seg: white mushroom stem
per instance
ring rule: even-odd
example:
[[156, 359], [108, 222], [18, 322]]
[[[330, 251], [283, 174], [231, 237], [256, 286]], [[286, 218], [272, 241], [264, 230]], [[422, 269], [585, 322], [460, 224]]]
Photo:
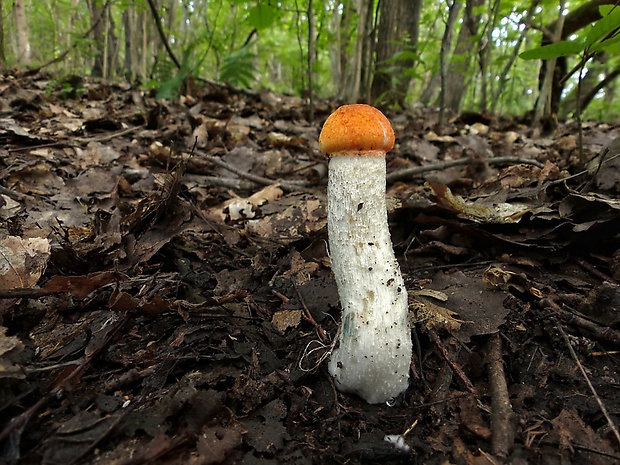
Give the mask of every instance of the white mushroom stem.
[[328, 199], [328, 224], [329, 244], [332, 266], [342, 305], [342, 324], [339, 337], [339, 346], [332, 353], [328, 368], [340, 390], [357, 394], [369, 403], [387, 402], [404, 392], [408, 386], [412, 346], [408, 317], [407, 292], [391, 244], [385, 196], [386, 176], [386, 164], [384, 151], [359, 155], [338, 154], [329, 160]]

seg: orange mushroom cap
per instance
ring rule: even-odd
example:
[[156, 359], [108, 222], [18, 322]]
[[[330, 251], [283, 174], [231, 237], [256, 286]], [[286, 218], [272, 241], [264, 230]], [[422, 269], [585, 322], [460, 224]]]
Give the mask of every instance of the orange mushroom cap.
[[379, 110], [371, 106], [363, 104], [353, 104], [340, 107], [329, 116], [325, 122], [319, 137], [319, 144], [321, 151], [331, 156], [344, 155], [367, 155], [384, 156], [386, 152], [393, 148], [395, 139], [393, 128], [385, 115]]

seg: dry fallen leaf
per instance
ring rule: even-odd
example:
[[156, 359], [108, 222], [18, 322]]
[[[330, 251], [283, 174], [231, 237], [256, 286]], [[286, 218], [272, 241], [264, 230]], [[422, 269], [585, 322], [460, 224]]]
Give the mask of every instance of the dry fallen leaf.
[[0, 289], [27, 288], [34, 287], [45, 270], [50, 257], [50, 252], [51, 248], [48, 240], [44, 238], [33, 238], [25, 239], [14, 236], [8, 236], [0, 241]]
[[7, 328], [0, 326], [0, 378], [16, 378], [23, 379], [25, 376], [15, 364], [17, 356], [24, 350], [24, 344], [16, 337], [6, 335]]

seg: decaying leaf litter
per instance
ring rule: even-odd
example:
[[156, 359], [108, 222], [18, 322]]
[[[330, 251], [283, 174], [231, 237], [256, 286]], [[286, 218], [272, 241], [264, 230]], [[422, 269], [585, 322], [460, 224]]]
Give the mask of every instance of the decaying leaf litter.
[[338, 330], [339, 307], [326, 248], [326, 161], [316, 146], [321, 124], [337, 104], [317, 101], [312, 124], [303, 100], [269, 93], [249, 94], [212, 86], [173, 102], [157, 101], [138, 88], [87, 81], [73, 99], [63, 100], [49, 75], [5, 76], [0, 89], [1, 225], [0, 430], [2, 460], [8, 463], [140, 463], [253, 464], [257, 463], [594, 464], [620, 463], [617, 433], [620, 331], [620, 201], [619, 128], [604, 123], [584, 123], [581, 138], [575, 122], [561, 123], [553, 134], [541, 134], [517, 119], [464, 114], [439, 129], [435, 109], [415, 106], [407, 111], [387, 111], [396, 132], [397, 146], [388, 156], [388, 198], [393, 243], [408, 287], [416, 347], [410, 388], [392, 405], [369, 405], [357, 397], [337, 393], [324, 363]]

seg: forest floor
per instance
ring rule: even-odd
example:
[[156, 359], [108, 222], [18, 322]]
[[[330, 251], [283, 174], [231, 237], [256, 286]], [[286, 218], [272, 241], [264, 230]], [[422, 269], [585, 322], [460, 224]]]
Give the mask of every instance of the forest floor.
[[620, 416], [620, 157], [620, 127], [596, 122], [560, 123], [544, 134], [515, 119], [463, 114], [439, 127], [437, 110], [420, 106], [386, 113], [394, 125], [398, 145], [388, 156], [388, 192], [392, 238], [410, 296], [415, 346], [409, 389], [391, 405], [372, 405], [336, 390], [325, 364], [340, 322], [338, 298], [326, 248], [326, 161], [316, 145], [321, 125], [336, 104], [316, 101], [313, 111], [300, 99], [266, 93], [239, 93], [209, 84], [173, 102], [158, 101], [132, 86], [4, 74], [0, 88], [0, 462], [10, 464], [437, 464], [620, 464], [617, 423]]

